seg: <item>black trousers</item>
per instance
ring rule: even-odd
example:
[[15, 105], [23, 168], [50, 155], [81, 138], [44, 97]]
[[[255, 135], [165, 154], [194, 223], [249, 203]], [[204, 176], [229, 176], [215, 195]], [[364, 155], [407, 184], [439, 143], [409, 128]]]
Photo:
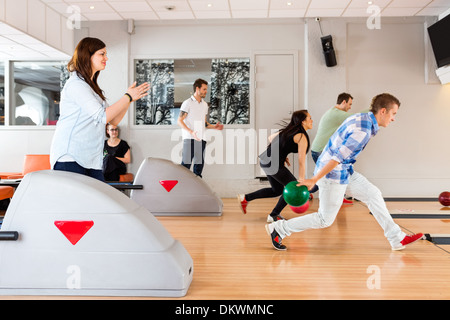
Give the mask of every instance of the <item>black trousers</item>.
[[[245, 195], [245, 199], [248, 201], [256, 200], [254, 199], [268, 198], [280, 196], [280, 197], [276, 205], [270, 214], [271, 216], [275, 216], [280, 214], [287, 204], [282, 196], [284, 188], [289, 182], [293, 181], [297, 181], [294, 175], [284, 166], [282, 166], [275, 175], [267, 175], [268, 180], [272, 188], [264, 188], [251, 193]], [[264, 169], [266, 168], [262, 167], [263, 171]]]
[[72, 162], [56, 162], [53, 168], [53, 170], [67, 171], [81, 174], [86, 175], [104, 182], [104, 178], [102, 170], [92, 169], [87, 169], [78, 164], [78, 163], [74, 161]]
[[183, 141], [182, 160], [181, 164], [189, 170], [193, 162], [193, 171], [197, 176], [202, 177], [202, 172], [204, 165], [204, 152], [206, 145], [206, 141], [202, 140], [198, 141], [194, 139], [184, 139]]

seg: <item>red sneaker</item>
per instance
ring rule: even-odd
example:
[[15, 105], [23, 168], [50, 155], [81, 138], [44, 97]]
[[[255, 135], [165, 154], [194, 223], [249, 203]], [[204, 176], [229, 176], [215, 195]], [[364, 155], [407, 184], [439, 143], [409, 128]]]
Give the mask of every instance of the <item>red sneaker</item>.
[[353, 201], [351, 200], [349, 200], [345, 198], [343, 200], [343, 204], [353, 204]]
[[399, 246], [393, 247], [392, 250], [402, 250], [406, 247], [405, 246], [423, 238], [423, 234], [421, 233], [417, 233], [419, 234], [407, 235], [406, 235], [404, 239], [399, 243]]
[[246, 214], [246, 208], [248, 204], [248, 203], [245, 199], [245, 195], [241, 194], [238, 194], [237, 197], [238, 203], [239, 201], [239, 206], [243, 214]]

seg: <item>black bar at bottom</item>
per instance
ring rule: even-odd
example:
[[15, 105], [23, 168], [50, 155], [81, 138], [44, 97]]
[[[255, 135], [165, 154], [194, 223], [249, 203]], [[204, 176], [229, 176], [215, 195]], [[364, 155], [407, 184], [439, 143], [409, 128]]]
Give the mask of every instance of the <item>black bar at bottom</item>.
[[390, 216], [394, 219], [450, 219], [450, 214], [420, 214], [416, 213], [406, 214], [395, 214], [395, 213]]
[[18, 240], [19, 234], [17, 231], [0, 231], [0, 241], [14, 241]]
[[438, 245], [450, 245], [450, 235], [434, 236], [436, 235], [428, 234], [424, 234], [426, 240]]

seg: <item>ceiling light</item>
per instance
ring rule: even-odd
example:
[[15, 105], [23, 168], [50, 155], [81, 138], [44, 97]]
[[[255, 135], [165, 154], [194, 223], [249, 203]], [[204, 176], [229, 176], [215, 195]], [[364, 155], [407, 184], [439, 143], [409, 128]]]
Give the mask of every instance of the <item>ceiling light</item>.
[[92, 10], [94, 10], [96, 8], [93, 6], [88, 7]]
[[212, 7], [213, 6], [210, 2], [209, 4], [208, 2], [207, 7]]
[[373, 1], [368, 1], [368, 4], [371, 5], [373, 4]]
[[287, 2], [287, 5], [290, 6], [292, 5], [292, 2]]

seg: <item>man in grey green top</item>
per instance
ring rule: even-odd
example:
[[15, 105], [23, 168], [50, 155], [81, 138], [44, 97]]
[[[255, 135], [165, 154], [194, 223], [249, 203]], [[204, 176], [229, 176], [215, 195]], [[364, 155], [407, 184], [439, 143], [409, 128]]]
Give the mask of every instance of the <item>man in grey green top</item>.
[[[338, 95], [336, 105], [325, 113], [320, 120], [315, 138], [311, 146], [311, 154], [314, 161], [316, 163], [322, 151], [328, 142], [330, 138], [337, 129], [352, 113], [347, 112], [351, 109], [353, 101], [353, 97], [348, 93], [342, 93]], [[310, 191], [310, 193], [314, 193], [318, 190], [318, 186], [314, 186]], [[344, 203], [351, 203], [351, 201], [344, 199]]]
[[[348, 112], [352, 107], [353, 98], [350, 94], [346, 93], [340, 93], [337, 99], [337, 104], [326, 112], [325, 113], [320, 120], [315, 138], [311, 146], [311, 151], [320, 154], [328, 142], [328, 141], [331, 136], [343, 122], [343, 121], [353, 114]], [[318, 160], [316, 158], [314, 161]]]

